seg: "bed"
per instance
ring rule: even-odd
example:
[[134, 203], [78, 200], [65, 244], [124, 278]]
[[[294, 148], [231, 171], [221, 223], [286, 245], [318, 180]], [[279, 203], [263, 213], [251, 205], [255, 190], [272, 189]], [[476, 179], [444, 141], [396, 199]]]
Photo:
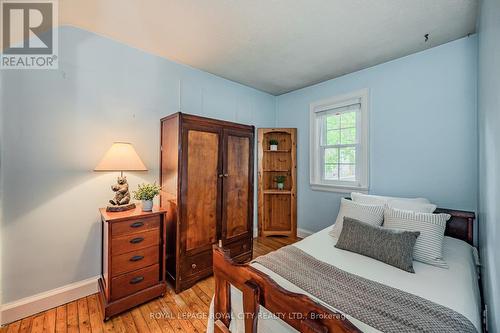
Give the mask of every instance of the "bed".
[[[359, 320], [334, 308], [303, 290], [284, 278], [258, 263], [244, 264], [236, 264], [229, 259], [223, 248], [214, 247], [213, 256], [215, 284], [215, 294], [208, 326], [210, 332], [363, 332], [378, 332], [380, 331]], [[414, 263], [415, 274], [411, 274], [368, 257], [335, 248], [336, 239], [329, 236], [330, 226], [292, 245], [321, 261], [361, 277], [407, 292], [448, 308], [468, 319], [479, 333], [483, 330], [481, 316], [482, 302], [478, 279], [478, 263], [477, 250], [473, 246], [474, 213], [443, 209], [439, 209], [435, 212], [445, 212], [452, 216], [446, 227], [444, 246], [444, 257], [450, 268], [445, 269], [418, 262]]]

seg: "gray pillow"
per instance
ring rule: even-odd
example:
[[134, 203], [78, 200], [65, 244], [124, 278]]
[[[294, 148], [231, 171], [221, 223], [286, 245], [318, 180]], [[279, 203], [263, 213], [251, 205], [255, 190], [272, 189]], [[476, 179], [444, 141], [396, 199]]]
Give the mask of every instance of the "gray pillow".
[[420, 232], [416, 231], [405, 231], [401, 230], [384, 228], [359, 221], [348, 217], [344, 217], [343, 227], [335, 247], [367, 256], [414, 274], [413, 263], [413, 252], [415, 244]]

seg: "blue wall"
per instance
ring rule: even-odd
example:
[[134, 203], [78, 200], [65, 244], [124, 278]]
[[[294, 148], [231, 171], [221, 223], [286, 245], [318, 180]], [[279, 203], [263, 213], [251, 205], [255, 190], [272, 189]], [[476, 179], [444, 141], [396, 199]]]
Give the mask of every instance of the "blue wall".
[[277, 97], [277, 127], [298, 127], [298, 227], [315, 232], [333, 223], [338, 211], [339, 199], [346, 194], [312, 191], [309, 186], [309, 103], [365, 88], [370, 89], [370, 192], [385, 195], [426, 197], [441, 207], [476, 210], [477, 202], [476, 62], [477, 38], [473, 36], [459, 40], [415, 54]]
[[500, 332], [500, 221], [500, 87], [500, 0], [483, 0], [481, 8], [479, 27], [479, 69], [478, 92], [479, 148], [480, 155], [479, 164], [479, 203], [480, 237], [483, 279], [483, 283], [485, 294], [485, 300], [488, 305], [490, 332]]
[[98, 275], [100, 271], [100, 226], [97, 208], [105, 205], [112, 196], [109, 186], [115, 181], [116, 173], [93, 173], [93, 169], [112, 142], [122, 140], [132, 142], [150, 171], [142, 173], [126, 173], [133, 189], [139, 182], [159, 180], [159, 118], [179, 110], [178, 85], [182, 81], [181, 107], [184, 112], [250, 124], [260, 127], [272, 127], [275, 122], [275, 97], [204, 72], [157, 57], [89, 32], [64, 26], [60, 31], [60, 69], [56, 71], [38, 70], [21, 70], [1, 71], [2, 92], [1, 111], [3, 119], [1, 169], [3, 199], [1, 257], [3, 269], [2, 280], [3, 302], [8, 302]]

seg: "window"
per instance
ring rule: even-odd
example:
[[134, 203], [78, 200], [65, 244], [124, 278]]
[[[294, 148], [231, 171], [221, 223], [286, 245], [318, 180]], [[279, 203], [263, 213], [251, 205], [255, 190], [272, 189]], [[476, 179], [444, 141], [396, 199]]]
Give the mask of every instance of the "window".
[[353, 93], [310, 104], [310, 181], [312, 189], [341, 192], [348, 192], [352, 190], [368, 191], [368, 104], [368, 89]]

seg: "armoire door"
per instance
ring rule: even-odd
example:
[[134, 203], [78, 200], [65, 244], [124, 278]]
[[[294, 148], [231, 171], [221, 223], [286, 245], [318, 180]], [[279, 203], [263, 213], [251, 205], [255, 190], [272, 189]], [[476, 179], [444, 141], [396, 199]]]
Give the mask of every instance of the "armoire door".
[[180, 236], [180, 249], [183, 256], [196, 254], [202, 252], [211, 253], [212, 244], [216, 243], [220, 234], [219, 226], [220, 216], [220, 204], [222, 177], [221, 170], [222, 157], [221, 148], [221, 130], [208, 125], [204, 126], [200, 124], [185, 123], [182, 130], [183, 149], [182, 154], [181, 187], [181, 208], [182, 220]]
[[[223, 183], [222, 210], [222, 239], [224, 244], [244, 238], [252, 239], [253, 221], [253, 170], [254, 148], [253, 144], [254, 140], [253, 132], [224, 129], [223, 134], [224, 155], [223, 160]], [[249, 252], [249, 248], [241, 249], [241, 251], [245, 250]]]

